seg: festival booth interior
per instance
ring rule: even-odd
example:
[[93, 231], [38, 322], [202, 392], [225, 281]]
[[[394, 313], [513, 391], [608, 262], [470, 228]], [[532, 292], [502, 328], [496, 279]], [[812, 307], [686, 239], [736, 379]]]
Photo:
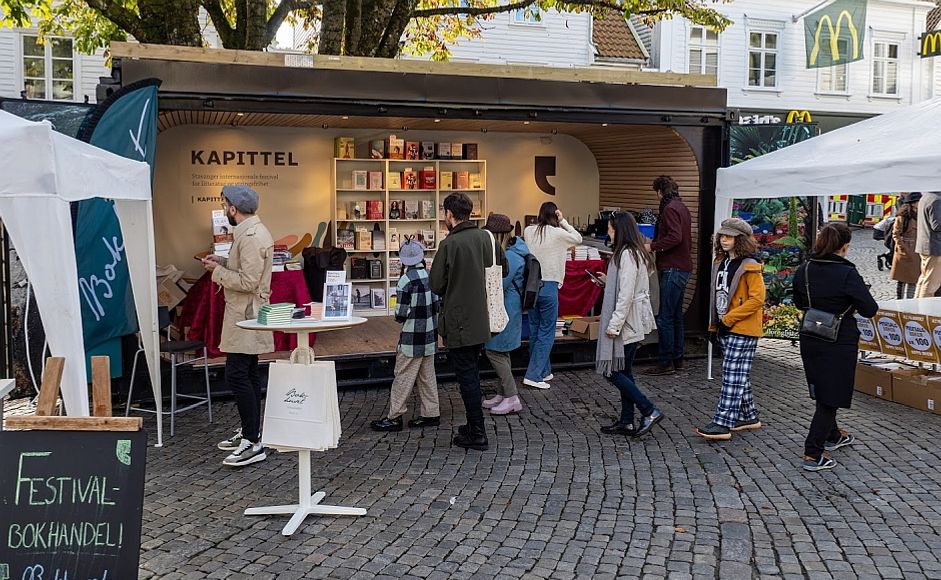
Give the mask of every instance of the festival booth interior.
[[[157, 324], [157, 292], [152, 265], [155, 261], [150, 169], [148, 164], [125, 158], [56, 132], [49, 123], [37, 123], [0, 111], [0, 216], [31, 283], [52, 356], [66, 358], [61, 393], [67, 415], [89, 416], [89, 404], [78, 279], [70, 207], [71, 202], [99, 197], [112, 199], [122, 229], [138, 320], [149, 368], [158, 412], [158, 445], [162, 440], [162, 422], [160, 416], [159, 338]], [[98, 284], [107, 285], [106, 278]]]
[[[192, 255], [210, 245], [209, 212], [219, 207], [220, 184], [241, 179], [250, 181], [261, 194], [260, 215], [275, 237], [311, 233], [318, 223], [332, 221], [334, 137], [353, 137], [359, 145], [394, 134], [407, 140], [478, 143], [478, 158], [487, 162], [487, 211], [505, 213], [515, 221], [536, 213], [542, 201], [555, 201], [572, 222], [584, 224], [604, 206], [633, 210], [658, 207], [651, 184], [659, 174], [673, 175], [692, 214], [696, 265], [707, 268], [709, 255], [697, 252], [712, 221], [714, 176], [723, 159], [723, 134], [729, 118], [725, 90], [693, 84], [715, 84], [711, 77], [623, 71], [560, 69], [258, 53], [114, 43], [114, 83], [122, 86], [144, 78], [161, 78], [154, 194], [158, 264], [174, 264], [193, 278], [202, 274]], [[318, 336], [317, 354], [361, 365], [368, 355], [392, 353], [399, 326], [373, 318], [344, 340], [344, 331]], [[264, 150], [293, 154], [293, 168], [240, 164], [238, 152]], [[707, 295], [692, 284], [687, 296], [689, 332], [702, 334]], [[534, 178], [534, 157], [549, 156], [555, 159], [554, 196], [540, 191]], [[228, 150], [230, 163], [209, 164], [211, 152], [223, 161]], [[592, 362], [593, 350], [583, 362]]]
[[901, 191], [941, 191], [941, 134], [924, 128], [941, 126], [941, 98], [935, 98], [833, 131], [718, 171], [716, 187], [714, 232], [718, 229], [722, 220], [732, 216], [734, 199], [787, 197], [794, 196], [825, 196], [843, 194], [893, 193]]

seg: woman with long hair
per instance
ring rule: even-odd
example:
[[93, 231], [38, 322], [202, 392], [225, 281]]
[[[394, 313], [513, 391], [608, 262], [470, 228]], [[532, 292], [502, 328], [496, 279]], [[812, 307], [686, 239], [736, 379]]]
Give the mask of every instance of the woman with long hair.
[[751, 225], [739, 218], [730, 218], [723, 221], [715, 237], [714, 250], [715, 256], [711, 280], [712, 302], [710, 332], [715, 333], [723, 349], [722, 384], [720, 399], [712, 422], [696, 432], [706, 440], [729, 440], [733, 431], [756, 429], [761, 427], [750, 381], [750, 373], [759, 339], [763, 334], [763, 307], [765, 299], [765, 286], [762, 274], [763, 267], [754, 257], [758, 248]]
[[549, 382], [553, 377], [550, 364], [550, 354], [554, 344], [558, 311], [558, 292], [564, 281], [566, 259], [569, 248], [582, 243], [582, 236], [567, 222], [555, 203], [546, 201], [540, 208], [536, 224], [525, 228], [524, 237], [531, 253], [540, 263], [543, 283], [534, 306], [528, 310], [530, 357], [529, 364], [523, 382], [527, 386], [544, 389], [549, 389]]
[[841, 316], [837, 340], [833, 343], [801, 332], [800, 339], [800, 350], [811, 399], [816, 400], [816, 408], [805, 443], [803, 469], [810, 471], [832, 469], [836, 464], [829, 456], [829, 452], [854, 443], [855, 437], [838, 428], [836, 417], [838, 408], [850, 408], [853, 394], [859, 335], [854, 311], [866, 318], [876, 316], [878, 306], [854, 264], [846, 259], [852, 235], [848, 227], [841, 223], [829, 223], [819, 231], [810, 259], [794, 275], [794, 299], [797, 306], [805, 310], [811, 308]]
[[521, 291], [524, 287], [524, 277], [525, 257], [530, 253], [523, 239], [513, 235], [514, 228], [508, 216], [500, 214], [489, 214], [485, 228], [493, 233], [496, 242], [503, 248], [507, 258], [508, 270], [503, 280], [504, 304], [509, 320], [504, 330], [492, 338], [484, 345], [485, 353], [498, 377], [498, 392], [495, 396], [483, 401], [482, 406], [495, 415], [505, 415], [522, 411], [523, 407], [519, 397], [517, 385], [512, 370], [510, 353], [521, 345], [522, 314]]
[[[654, 262], [651, 253], [645, 249], [645, 241], [631, 213], [615, 213], [608, 222], [608, 235], [612, 242], [613, 254], [608, 264], [607, 274], [597, 274], [605, 285], [600, 325], [606, 332], [598, 338], [596, 354], [596, 372], [603, 375], [621, 392], [621, 409], [619, 417], [613, 424], [601, 427], [601, 432], [608, 434], [619, 434], [638, 437], [648, 432], [665, 417], [636, 385], [632, 367], [638, 344], [656, 327], [654, 316], [649, 297], [650, 277], [654, 271]], [[634, 406], [640, 411], [642, 418], [638, 427], [634, 423]]]
[[914, 298], [916, 284], [921, 272], [921, 262], [920, 257], [915, 250], [915, 244], [917, 236], [917, 221], [918, 205], [922, 195], [918, 192], [912, 192], [905, 196], [900, 210], [893, 224], [891, 234], [895, 242], [890, 277], [897, 282], [897, 299]]

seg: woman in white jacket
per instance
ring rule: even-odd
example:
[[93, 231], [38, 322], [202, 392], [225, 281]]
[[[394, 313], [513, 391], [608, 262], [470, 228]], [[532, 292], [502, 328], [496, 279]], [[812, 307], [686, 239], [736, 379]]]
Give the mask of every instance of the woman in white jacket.
[[[597, 342], [596, 370], [617, 387], [621, 395], [621, 416], [612, 424], [600, 428], [603, 433], [638, 437], [649, 432], [664, 416], [636, 385], [632, 370], [632, 365], [638, 344], [656, 326], [649, 296], [649, 278], [653, 269], [653, 258], [645, 248], [643, 238], [632, 215], [628, 213], [615, 213], [609, 221], [608, 234], [612, 241], [613, 255], [609, 261], [607, 274], [597, 273], [605, 285], [600, 327], [606, 330]], [[640, 411], [642, 418], [639, 426], [634, 425], [634, 406]]]

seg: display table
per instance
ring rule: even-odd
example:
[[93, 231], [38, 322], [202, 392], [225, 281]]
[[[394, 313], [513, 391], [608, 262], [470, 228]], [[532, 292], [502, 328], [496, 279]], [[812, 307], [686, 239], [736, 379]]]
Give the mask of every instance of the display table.
[[602, 288], [594, 283], [584, 270], [607, 273], [607, 262], [603, 260], [573, 260], [566, 262], [564, 282], [559, 292], [559, 316], [587, 316], [602, 293]]
[[923, 298], [921, 299], [889, 300], [879, 301], [879, 311], [873, 319], [866, 319], [856, 315], [857, 322], [860, 332], [860, 350], [878, 352], [894, 356], [904, 357], [913, 361], [935, 364], [941, 363], [941, 298]]
[[[244, 515], [293, 515], [281, 533], [286, 536], [292, 535], [309, 515], [319, 514], [328, 515], [346, 515], [359, 516], [368, 513], [362, 508], [320, 505], [327, 493], [321, 491], [311, 494], [311, 449], [306, 449], [273, 447], [281, 452], [297, 452], [299, 464], [299, 500], [298, 504], [249, 508], [245, 510]], [[360, 317], [353, 317], [349, 320], [339, 321], [315, 321], [311, 319], [296, 320], [287, 325], [262, 325], [256, 320], [250, 320], [238, 323], [239, 328], [256, 331], [277, 331], [289, 334], [296, 334], [298, 343], [303, 344], [311, 338], [313, 333], [345, 329], [365, 323], [367, 319]], [[292, 354], [292, 359], [296, 355], [299, 363], [313, 363], [314, 349], [302, 348]], [[338, 422], [339, 418], [338, 408], [335, 411]]]
[[[225, 356], [219, 349], [222, 330], [225, 305], [224, 292], [220, 286], [212, 282], [210, 273], [206, 272], [191, 288], [182, 304], [182, 310], [179, 322], [180, 329], [190, 327], [185, 339], [205, 342], [210, 357]], [[272, 272], [270, 303], [292, 303], [299, 306], [309, 303], [311, 299], [302, 271]], [[274, 332], [275, 351], [289, 351], [297, 346], [295, 333]], [[310, 335], [310, 345], [314, 343], [315, 335]]]

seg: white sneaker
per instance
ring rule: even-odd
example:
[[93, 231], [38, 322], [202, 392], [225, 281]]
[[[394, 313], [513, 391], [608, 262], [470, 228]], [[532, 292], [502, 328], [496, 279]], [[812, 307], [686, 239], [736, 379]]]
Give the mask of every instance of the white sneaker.
[[231, 438], [229, 438], [218, 443], [217, 446], [220, 450], [227, 451], [232, 451], [237, 450], [242, 440], [242, 432], [240, 427]]
[[554, 378], [554, 374], [550, 373], [550, 374], [543, 378], [543, 382], [547, 382], [553, 380]]
[[232, 467], [240, 467], [265, 460], [266, 458], [265, 448], [260, 443], [254, 444], [250, 441], [243, 438], [238, 448], [231, 454], [222, 461], [224, 465]]
[[544, 381], [534, 381], [524, 378], [523, 381], [524, 385], [540, 389], [550, 389], [550, 384]]

